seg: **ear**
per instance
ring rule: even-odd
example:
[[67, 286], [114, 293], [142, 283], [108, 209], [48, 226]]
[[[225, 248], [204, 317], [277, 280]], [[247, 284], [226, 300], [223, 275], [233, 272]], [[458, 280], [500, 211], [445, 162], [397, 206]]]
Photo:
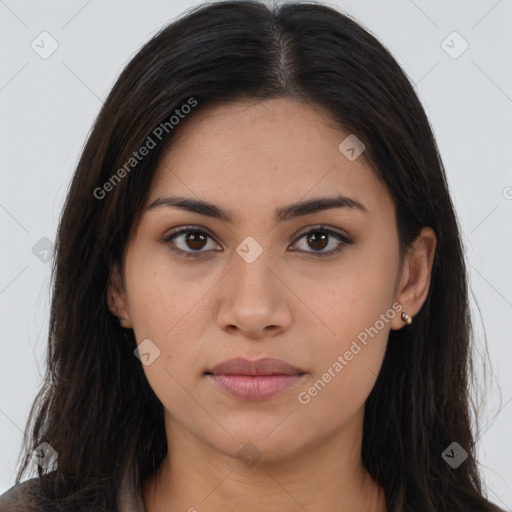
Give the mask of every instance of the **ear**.
[[[423, 227], [418, 236], [411, 246], [404, 257], [404, 262], [396, 294], [396, 301], [402, 305], [402, 312], [413, 318], [419, 312], [425, 301], [430, 287], [431, 274], [437, 240], [434, 230], [429, 227]], [[395, 316], [391, 322], [391, 329], [400, 329], [406, 324], [401, 317], [401, 313]]]
[[120, 318], [121, 326], [127, 328], [132, 328], [132, 324], [127, 301], [125, 288], [122, 277], [117, 264], [113, 268], [111, 272], [107, 289], [107, 302], [110, 310], [113, 315]]

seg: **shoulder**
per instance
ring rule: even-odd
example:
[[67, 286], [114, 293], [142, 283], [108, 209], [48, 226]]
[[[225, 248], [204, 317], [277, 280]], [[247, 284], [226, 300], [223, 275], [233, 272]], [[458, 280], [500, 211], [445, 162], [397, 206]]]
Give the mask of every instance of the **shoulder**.
[[0, 496], [0, 512], [22, 512], [31, 510], [36, 511], [43, 511], [44, 509], [39, 503], [38, 497], [40, 493], [40, 481], [38, 477], [16, 484]]

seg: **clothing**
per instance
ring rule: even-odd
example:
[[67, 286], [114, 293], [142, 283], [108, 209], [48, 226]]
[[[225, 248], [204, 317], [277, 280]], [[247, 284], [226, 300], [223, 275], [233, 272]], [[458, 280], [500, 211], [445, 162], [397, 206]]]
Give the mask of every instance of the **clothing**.
[[[21, 507], [21, 499], [30, 496], [34, 498], [30, 500], [30, 504], [34, 503], [32, 510], [35, 512], [54, 512], [54, 508], [46, 506], [42, 503], [41, 494], [39, 484], [39, 478], [35, 477], [15, 485], [0, 496], [0, 512], [25, 512], [26, 509]], [[128, 484], [128, 475], [126, 472], [122, 479], [121, 487], [118, 494], [116, 510], [110, 512], [145, 512], [144, 506], [141, 493]]]
[[29, 503], [37, 503], [37, 508], [33, 509], [43, 512], [47, 512], [47, 508], [42, 506], [37, 498], [38, 478], [32, 478], [32, 479], [16, 484], [0, 496], [0, 512], [17, 512], [22, 509], [20, 501], [22, 497], [26, 497], [29, 495], [34, 496], [34, 500]]

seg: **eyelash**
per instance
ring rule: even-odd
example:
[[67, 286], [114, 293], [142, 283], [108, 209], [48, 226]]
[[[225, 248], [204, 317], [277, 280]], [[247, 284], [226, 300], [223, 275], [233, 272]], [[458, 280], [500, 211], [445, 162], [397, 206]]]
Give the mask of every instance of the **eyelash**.
[[[332, 236], [341, 242], [336, 248], [326, 252], [318, 252], [302, 251], [316, 258], [320, 258], [332, 256], [342, 251], [345, 245], [349, 245], [353, 243], [351, 239], [342, 233], [322, 225], [308, 230], [300, 234], [294, 243], [295, 244], [307, 235], [319, 232], [325, 233]], [[213, 239], [208, 233], [207, 231], [191, 226], [187, 226], [185, 227], [176, 229], [163, 238], [162, 242], [168, 244], [171, 251], [181, 257], [187, 258], [191, 257], [195, 258], [200, 257], [209, 251], [184, 251], [175, 247], [171, 242], [175, 238], [183, 234], [193, 233], [194, 234], [205, 234], [208, 238]]]

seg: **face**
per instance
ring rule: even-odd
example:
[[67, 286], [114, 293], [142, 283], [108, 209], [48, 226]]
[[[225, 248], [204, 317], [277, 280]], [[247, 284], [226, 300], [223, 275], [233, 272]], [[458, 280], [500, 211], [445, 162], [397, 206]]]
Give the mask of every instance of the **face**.
[[[349, 159], [338, 147], [349, 134], [334, 124], [323, 109], [288, 99], [275, 99], [262, 102], [232, 103], [208, 108], [185, 121], [158, 166], [146, 208], [126, 247], [124, 266], [124, 288], [115, 273], [112, 282], [113, 310], [125, 318], [124, 327], [133, 328], [138, 345], [144, 341], [146, 378], [165, 408], [168, 431], [181, 432], [229, 456], [240, 457], [250, 441], [261, 458], [272, 460], [307, 451], [340, 434], [362, 418], [365, 403], [380, 370], [390, 329], [402, 328], [401, 309], [414, 316], [425, 297], [431, 261], [428, 250], [415, 259], [413, 254], [400, 268], [398, 236], [394, 205], [387, 190], [361, 156]], [[191, 211], [183, 206], [172, 205], [171, 195], [216, 205], [213, 210]], [[277, 358], [283, 364], [255, 366], [216, 366], [237, 357], [251, 362], [265, 358]], [[339, 204], [321, 208], [290, 208], [300, 202], [339, 197]]]

